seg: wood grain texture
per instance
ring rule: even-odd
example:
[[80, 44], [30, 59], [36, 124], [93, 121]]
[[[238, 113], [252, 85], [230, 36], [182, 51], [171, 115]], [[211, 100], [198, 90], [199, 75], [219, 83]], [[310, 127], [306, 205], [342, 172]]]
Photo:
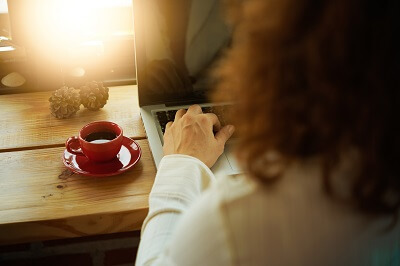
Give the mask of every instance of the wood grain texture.
[[0, 153], [0, 243], [6, 244], [36, 240], [52, 239], [62, 237], [69, 237], [108, 233], [138, 229], [143, 221], [148, 209], [148, 195], [153, 184], [156, 171], [147, 140], [139, 140], [138, 142], [142, 149], [142, 157], [138, 164], [125, 173], [112, 177], [99, 178], [87, 177], [71, 173], [62, 163], [61, 156], [64, 148], [50, 148], [34, 150], [7, 152]]
[[7, 245], [30, 242], [39, 241], [51, 240], [63, 238], [69, 238], [114, 233], [140, 230], [143, 222], [148, 212], [148, 208], [137, 209], [126, 212], [115, 213], [111, 215], [99, 214], [94, 214], [85, 216], [73, 217], [66, 219], [61, 219], [45, 221], [28, 222], [21, 224], [6, 224], [0, 226], [0, 246]]
[[110, 87], [110, 97], [104, 108], [97, 111], [91, 111], [82, 107], [73, 117], [66, 119], [57, 119], [50, 114], [48, 99], [52, 92], [39, 92], [9, 95], [0, 95], [0, 152], [12, 150], [58, 146], [63, 145], [66, 139], [73, 135], [77, 135], [80, 129], [87, 123], [98, 120], [106, 120], [115, 122], [121, 126], [124, 131], [124, 135], [136, 139], [141, 139], [146, 137], [144, 129], [141, 120], [137, 97], [137, 86], [132, 85], [128, 86]]

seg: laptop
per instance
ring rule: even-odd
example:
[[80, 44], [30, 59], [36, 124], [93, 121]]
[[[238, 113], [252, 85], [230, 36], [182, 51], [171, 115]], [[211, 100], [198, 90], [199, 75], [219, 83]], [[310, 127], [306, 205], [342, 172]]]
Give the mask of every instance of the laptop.
[[[204, 113], [215, 113], [219, 118], [222, 125], [230, 123], [226, 119], [226, 113], [232, 108], [232, 104], [222, 103], [210, 103], [208, 98], [215, 82], [211, 74], [220, 57], [229, 46], [231, 41], [231, 29], [225, 24], [222, 9], [222, 0], [176, 0], [172, 1], [156, 0], [133, 0], [135, 31], [135, 42], [136, 70], [140, 111], [153, 157], [157, 168], [163, 156], [163, 136], [166, 124], [174, 119], [176, 111], [180, 109], [187, 109], [190, 105], [199, 104], [202, 108]], [[232, 152], [235, 141], [231, 140], [225, 145], [225, 150], [211, 170], [217, 175], [221, 174], [228, 175], [237, 174], [241, 172]]]

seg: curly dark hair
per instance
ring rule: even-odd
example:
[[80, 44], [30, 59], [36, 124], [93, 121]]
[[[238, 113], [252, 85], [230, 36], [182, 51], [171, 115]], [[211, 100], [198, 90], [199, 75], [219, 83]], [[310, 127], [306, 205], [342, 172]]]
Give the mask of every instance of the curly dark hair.
[[239, 105], [233, 116], [241, 140], [244, 144], [239, 157], [250, 175], [265, 183], [275, 183], [268, 172], [259, 171], [256, 158], [260, 158], [268, 151], [276, 151], [280, 162], [287, 163], [317, 156], [321, 159], [325, 190], [332, 195], [331, 174], [338, 163], [341, 153], [350, 147], [358, 151], [360, 171], [352, 182], [352, 198], [357, 207], [368, 213], [383, 214], [395, 214], [400, 206], [400, 188], [399, 163], [400, 142], [399, 119], [395, 110], [399, 109], [400, 89], [399, 57], [400, 15], [399, 0], [268, 0], [249, 0], [245, 1], [231, 0], [229, 14], [234, 30], [233, 45], [216, 71], [219, 82], [216, 99], [235, 100]]

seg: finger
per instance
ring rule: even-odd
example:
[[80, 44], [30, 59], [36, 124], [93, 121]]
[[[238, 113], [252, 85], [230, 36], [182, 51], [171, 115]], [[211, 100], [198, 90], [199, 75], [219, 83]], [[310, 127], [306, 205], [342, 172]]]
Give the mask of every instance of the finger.
[[165, 127], [164, 133], [163, 135], [164, 139], [167, 133], [168, 133], [171, 126], [172, 126], [173, 122], [168, 122]]
[[181, 109], [177, 111], [175, 115], [175, 120], [182, 118], [182, 117], [186, 112], [186, 110], [185, 109]]
[[198, 105], [194, 105], [190, 106], [187, 112], [188, 113], [192, 114], [193, 115], [202, 114], [202, 110], [200, 106]]
[[208, 113], [203, 115], [205, 116], [212, 122], [213, 130], [214, 131], [219, 131], [221, 128], [221, 124], [217, 116], [218, 115], [216, 115], [212, 113]]
[[219, 130], [215, 136], [216, 139], [220, 144], [225, 145], [226, 141], [231, 137], [235, 130], [234, 126], [230, 125], [228, 125]]

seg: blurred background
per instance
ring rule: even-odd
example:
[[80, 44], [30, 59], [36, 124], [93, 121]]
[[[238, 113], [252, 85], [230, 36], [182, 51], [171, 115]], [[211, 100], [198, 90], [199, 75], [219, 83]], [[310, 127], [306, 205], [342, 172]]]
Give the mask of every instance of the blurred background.
[[103, 81], [108, 86], [114, 85], [135, 84], [134, 29], [132, 0], [0, 0], [0, 94], [59, 89], [58, 88], [64, 83], [70, 86], [78, 86], [89, 80]]

